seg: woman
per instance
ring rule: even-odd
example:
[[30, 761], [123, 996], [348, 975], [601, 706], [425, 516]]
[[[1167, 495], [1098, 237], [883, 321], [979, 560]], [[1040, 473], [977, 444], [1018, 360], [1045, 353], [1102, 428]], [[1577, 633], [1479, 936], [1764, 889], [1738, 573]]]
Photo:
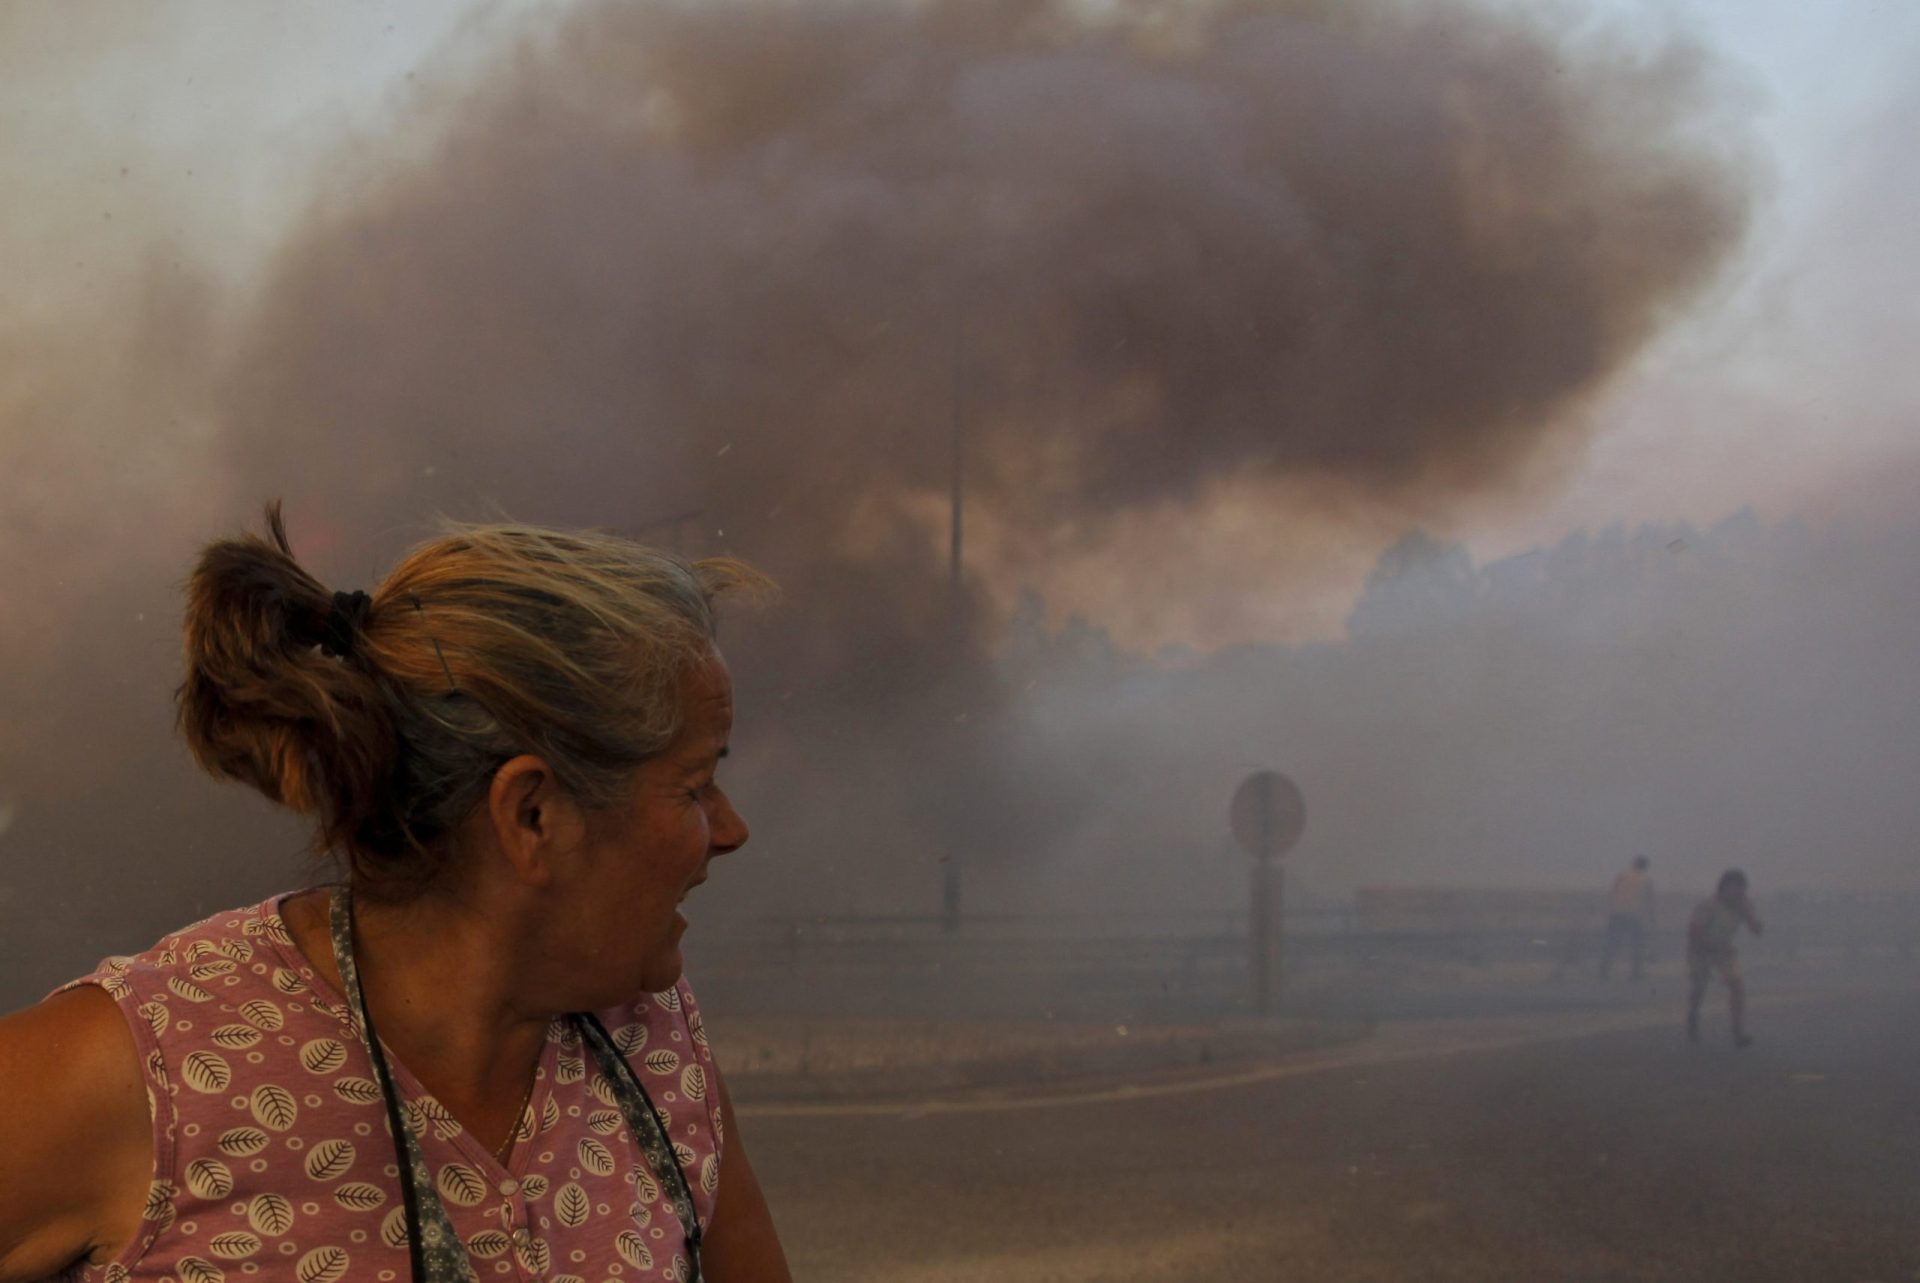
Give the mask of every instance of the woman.
[[213, 916], [133, 958], [114, 958], [36, 1007], [0, 1022], [0, 1280], [36, 1279], [70, 1269], [80, 1279], [327, 1283], [470, 1278], [786, 1280], [787, 1265], [681, 971], [682, 900], [748, 833], [714, 777], [732, 726], [731, 682], [714, 642], [712, 599], [756, 577], [732, 561], [685, 563], [610, 537], [509, 526], [461, 528], [416, 550], [372, 593], [329, 593], [294, 561], [277, 509], [268, 510], [269, 534], [210, 545], [190, 582], [180, 726], [198, 762], [316, 820], [319, 846], [343, 857], [346, 881]]
[[1753, 1041], [1745, 1027], [1746, 993], [1734, 941], [1743, 926], [1758, 936], [1764, 930], [1749, 898], [1749, 881], [1741, 869], [1729, 869], [1719, 878], [1714, 895], [1698, 903], [1690, 919], [1688, 929], [1689, 990], [1686, 1023], [1687, 1036], [1697, 1042], [1700, 1035], [1700, 1011], [1711, 976], [1718, 974], [1727, 988], [1733, 1041], [1737, 1049], [1751, 1046]]

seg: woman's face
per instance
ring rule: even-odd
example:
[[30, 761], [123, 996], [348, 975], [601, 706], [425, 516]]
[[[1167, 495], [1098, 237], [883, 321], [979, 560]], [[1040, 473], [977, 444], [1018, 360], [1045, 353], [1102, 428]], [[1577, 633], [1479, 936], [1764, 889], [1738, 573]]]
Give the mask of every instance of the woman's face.
[[688, 925], [679, 907], [691, 889], [706, 879], [708, 861], [739, 848], [749, 833], [717, 782], [716, 772], [727, 751], [733, 716], [731, 679], [716, 650], [705, 661], [689, 673], [682, 686], [682, 729], [668, 749], [636, 770], [625, 803], [595, 818], [587, 844], [576, 920], [595, 971], [595, 988], [602, 978], [620, 991], [602, 1006], [625, 1000], [637, 990], [653, 993], [673, 986], [684, 966], [678, 942]]

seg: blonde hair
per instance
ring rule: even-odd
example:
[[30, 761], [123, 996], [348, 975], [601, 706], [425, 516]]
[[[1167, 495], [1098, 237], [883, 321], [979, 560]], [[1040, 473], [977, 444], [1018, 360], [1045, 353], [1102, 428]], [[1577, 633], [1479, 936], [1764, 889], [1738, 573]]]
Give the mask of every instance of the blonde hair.
[[267, 509], [268, 535], [224, 539], [205, 547], [187, 588], [185, 680], [178, 693], [178, 724], [196, 761], [216, 777], [241, 781], [317, 823], [316, 847], [343, 853], [356, 888], [386, 898], [406, 898], [441, 879], [452, 856], [451, 833], [484, 794], [498, 766], [523, 752], [540, 756], [584, 808], [602, 810], [620, 796], [633, 769], [668, 746], [680, 728], [680, 682], [714, 645], [713, 600], [735, 589], [765, 585], [760, 574], [734, 559], [686, 560], [612, 535], [505, 524], [455, 526], [409, 553], [364, 600], [341, 603], [295, 561], [277, 503]]

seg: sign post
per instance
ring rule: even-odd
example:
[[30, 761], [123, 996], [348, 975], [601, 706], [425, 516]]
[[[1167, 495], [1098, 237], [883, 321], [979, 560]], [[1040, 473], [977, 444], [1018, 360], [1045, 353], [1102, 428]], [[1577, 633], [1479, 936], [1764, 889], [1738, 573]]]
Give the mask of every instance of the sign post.
[[1260, 771], [1246, 777], [1235, 791], [1228, 816], [1235, 839], [1254, 859], [1251, 880], [1249, 932], [1249, 966], [1256, 1012], [1267, 1016], [1283, 984], [1284, 943], [1281, 929], [1284, 900], [1284, 880], [1277, 860], [1297, 844], [1305, 828], [1304, 800], [1298, 787], [1290, 778], [1273, 771]]

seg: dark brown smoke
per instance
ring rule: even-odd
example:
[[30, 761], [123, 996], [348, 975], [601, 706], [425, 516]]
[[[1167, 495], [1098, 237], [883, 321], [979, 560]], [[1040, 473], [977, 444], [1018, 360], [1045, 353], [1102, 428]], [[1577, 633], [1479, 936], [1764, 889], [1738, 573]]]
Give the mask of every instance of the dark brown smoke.
[[[279, 494], [359, 551], [434, 510], [630, 528], [745, 554], [786, 582], [791, 609], [747, 636], [743, 673], [811, 755], [849, 736], [953, 790], [952, 725], [993, 713], [982, 584], [1045, 583], [1052, 554], [1096, 550], [1132, 519], [1205, 503], [1213, 487], [1314, 477], [1379, 496], [1489, 488], [1528, 460], [1716, 267], [1743, 224], [1738, 174], [1698, 141], [1713, 107], [1685, 51], [1636, 58], [1460, 4], [1270, 3], [1130, 4], [1099, 12], [1060, 0], [928, 3], [623, 3], [588, 4], [515, 50], [468, 92], [432, 99], [416, 126], [438, 133], [423, 162], [363, 173], [288, 243], [221, 407], [243, 490]], [[942, 543], [954, 421], [963, 427], [970, 503], [996, 529], [992, 564], [972, 563], [959, 653]]]
[[778, 569], [893, 561], [910, 574], [936, 550], [953, 415], [964, 419], [974, 502], [1040, 547], [1064, 537], [1090, 543], [1131, 513], [1196, 500], [1220, 480], [1320, 474], [1381, 493], [1436, 486], [1466, 491], [1502, 480], [1710, 274], [1743, 221], [1736, 175], [1694, 139], [1707, 103], [1688, 61], [1566, 48], [1543, 31], [1459, 5], [1248, 3], [1132, 5], [1097, 19], [1053, 0], [941, 4], [595, 4], [524, 44], [467, 94], [423, 112], [419, 128], [444, 130], [425, 163], [359, 176], [356, 198], [332, 203], [288, 244], [223, 407], [242, 475], [268, 490], [295, 487], [341, 518], [483, 508], [618, 526], [698, 510], [687, 531], [784, 564]]
[[[39, 792], [52, 762], [122, 779], [160, 748], [125, 742], [116, 698], [164, 709], [165, 687], [126, 665], [115, 631], [164, 623], [151, 549], [189, 553], [178, 532], [225, 533], [268, 497], [285, 496], [296, 546], [335, 587], [360, 587], [438, 513], [616, 527], [696, 552], [730, 550], [784, 581], [786, 607], [729, 634], [758, 753], [761, 830], [819, 850], [900, 851], [918, 888], [936, 851], [1032, 851], [1086, 796], [1057, 789], [1004, 733], [1008, 701], [990, 661], [999, 615], [1023, 585], [1062, 594], [1066, 567], [1100, 566], [1103, 589], [1078, 594], [1129, 616], [1219, 616], [1221, 595], [1270, 591], [1237, 565], [1166, 563], [1142, 532], [1201, 522], [1230, 491], [1243, 527], [1271, 486], [1274, 510], [1234, 562], [1266, 545], [1328, 541], [1327, 512], [1417, 498], [1426, 508], [1506, 484], [1579, 421], [1575, 410], [1711, 277], [1742, 230], [1745, 193], [1708, 74], [1685, 48], [1640, 52], [1459, 3], [1380, 0], [1079, 4], [1058, 0], [955, 0], [919, 4], [611, 1], [577, 6], [473, 77], [425, 89], [383, 162], [340, 161], [320, 203], [289, 237], [210, 380], [191, 352], [166, 382], [205, 401], [114, 412], [180, 457], [219, 459], [220, 500], [148, 463], [111, 490], [159, 513], [107, 542], [137, 592], [80, 558], [86, 605], [12, 632], [49, 641], [21, 692], [79, 692], [7, 727], [0, 769]], [[946, 583], [946, 501], [954, 424], [963, 431], [973, 544], [961, 595]], [[156, 320], [136, 349], [170, 351], [176, 326]], [[75, 725], [74, 701], [102, 709], [90, 738]], [[1280, 495], [1340, 495], [1310, 514]]]

